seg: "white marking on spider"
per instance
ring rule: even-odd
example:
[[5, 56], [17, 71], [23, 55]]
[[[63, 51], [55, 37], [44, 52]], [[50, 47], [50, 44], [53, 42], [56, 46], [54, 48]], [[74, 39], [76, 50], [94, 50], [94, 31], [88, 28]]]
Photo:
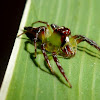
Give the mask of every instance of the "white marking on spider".
[[68, 42], [69, 42], [69, 37], [66, 37], [65, 41]]

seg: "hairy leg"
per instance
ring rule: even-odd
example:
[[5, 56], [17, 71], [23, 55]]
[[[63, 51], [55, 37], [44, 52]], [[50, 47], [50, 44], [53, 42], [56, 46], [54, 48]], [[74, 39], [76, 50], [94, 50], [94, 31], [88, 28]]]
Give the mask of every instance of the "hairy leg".
[[97, 44], [97, 43], [92, 40], [89, 39], [84, 36], [80, 35], [76, 35], [71, 38], [74, 38], [78, 40], [76, 40], [78, 45], [79, 43], [85, 41], [90, 44], [90, 45], [94, 47], [100, 51], [100, 48]]
[[59, 62], [57, 58], [57, 56], [55, 52], [53, 52], [52, 55], [55, 62], [62, 75], [63, 75], [65, 79], [68, 83], [71, 88], [72, 88], [72, 86], [69, 81], [65, 74], [65, 73]]
[[50, 34], [52, 34], [51, 26], [46, 22], [42, 21], [37, 21], [35, 22], [34, 23], [33, 21], [32, 26], [37, 23], [41, 23], [46, 24], [46, 25], [48, 29]]
[[33, 22], [32, 25], [32, 26], [37, 23], [42, 23], [47, 25], [47, 27], [51, 27], [50, 26], [47, 22], [41, 21], [35, 21], [37, 22]]
[[54, 73], [54, 72], [50, 64], [50, 62], [46, 53], [45, 47], [45, 43], [41, 44], [42, 53], [43, 53], [46, 63], [47, 61], [48, 66], [52, 73], [53, 75]]
[[[38, 39], [39, 34], [42, 34], [42, 38], [43, 40], [46, 29], [45, 27], [41, 27], [39, 28], [38, 29], [38, 30], [35, 35], [35, 38], [32, 40], [34, 40], [35, 52], [35, 58], [36, 56], [36, 47], [37, 49], [36, 43]], [[42, 32], [44, 33], [41, 33]]]

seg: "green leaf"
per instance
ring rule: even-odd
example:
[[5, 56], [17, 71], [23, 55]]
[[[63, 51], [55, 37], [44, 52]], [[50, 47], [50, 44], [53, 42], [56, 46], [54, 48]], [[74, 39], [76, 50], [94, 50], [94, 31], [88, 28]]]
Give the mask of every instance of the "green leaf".
[[[16, 39], [12, 54], [9, 63], [1, 89], [0, 94], [0, 98], [3, 100], [100, 100], [100, 85], [99, 87], [100, 81], [100, 54], [97, 50], [86, 43], [81, 43], [78, 47], [77, 53], [74, 58], [66, 59], [65, 58], [57, 56], [69, 80], [72, 85], [72, 88], [69, 88], [67, 84], [68, 84], [63, 77], [59, 71], [55, 63], [52, 58], [50, 60], [50, 62], [54, 71], [55, 71], [57, 75], [52, 75], [48, 69], [45, 63], [44, 58], [42, 54], [40, 49], [36, 50], [38, 54], [36, 59], [34, 59], [34, 47], [30, 42], [24, 34], [23, 36]], [[44, 21], [45, 21], [51, 24], [53, 23], [61, 26], [65, 26], [71, 29], [72, 35], [74, 35], [78, 34], [83, 35], [95, 41], [96, 41], [96, 43], [100, 45], [100, 10], [99, 12], [100, 6], [100, 1], [98, 0], [28, 0], [26, 6], [18, 34], [20, 34], [24, 26], [29, 26], [34, 22], [39, 20]], [[50, 58], [51, 54], [47, 54], [49, 55]], [[42, 24], [37, 24], [40, 25]]]

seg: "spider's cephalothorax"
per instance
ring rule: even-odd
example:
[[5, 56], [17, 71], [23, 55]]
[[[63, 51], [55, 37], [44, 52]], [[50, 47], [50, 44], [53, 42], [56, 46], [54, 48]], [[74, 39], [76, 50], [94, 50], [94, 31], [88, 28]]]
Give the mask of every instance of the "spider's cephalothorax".
[[100, 47], [93, 41], [89, 39], [84, 36], [80, 35], [71, 36], [71, 32], [70, 29], [69, 29], [65, 27], [64, 26], [60, 27], [54, 24], [49, 25], [47, 22], [39, 21], [35, 21], [37, 22], [32, 23], [32, 26], [34, 25], [33, 24], [38, 23], [42, 23], [46, 25], [46, 26], [35, 27], [24, 27], [24, 32], [21, 34], [17, 36], [19, 36], [23, 34], [27, 34], [26, 35], [30, 40], [34, 41], [35, 51], [35, 58], [36, 56], [36, 43], [37, 41], [41, 41], [41, 49], [45, 59], [48, 65], [48, 66], [53, 74], [54, 74], [54, 71], [53, 71], [48, 58], [46, 52], [46, 51], [51, 52], [54, 60], [60, 71], [68, 83], [70, 87], [72, 87], [69, 81], [66, 76], [64, 71], [59, 62], [57, 58], [57, 54], [61, 55], [61, 56], [69, 58], [70, 57], [74, 56], [77, 50], [77, 44], [78, 44], [83, 41], [85, 41], [96, 48], [96, 49], [100, 50]]

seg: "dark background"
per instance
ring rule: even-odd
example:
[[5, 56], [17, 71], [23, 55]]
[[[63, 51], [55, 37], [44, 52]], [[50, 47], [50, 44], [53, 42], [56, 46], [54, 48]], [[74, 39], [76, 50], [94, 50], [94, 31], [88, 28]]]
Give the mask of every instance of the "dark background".
[[7, 67], [8, 63], [12, 50], [16, 36], [16, 34], [17, 34], [20, 23], [22, 16], [26, 1], [26, 0], [2, 0], [0, 3], [0, 86], [1, 86], [4, 75]]

